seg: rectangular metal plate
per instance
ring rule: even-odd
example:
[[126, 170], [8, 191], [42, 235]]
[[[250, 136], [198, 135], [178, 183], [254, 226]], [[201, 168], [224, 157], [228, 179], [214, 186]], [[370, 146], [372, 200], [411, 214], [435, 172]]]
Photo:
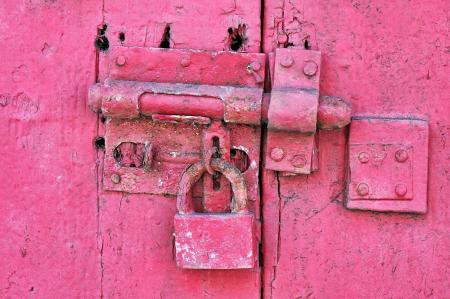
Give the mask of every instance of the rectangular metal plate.
[[347, 208], [367, 210], [425, 213], [427, 208], [427, 179], [428, 157], [428, 122], [423, 119], [413, 119], [370, 117], [357, 117], [351, 122], [349, 142], [349, 172]]
[[174, 220], [175, 238], [175, 252], [177, 264], [180, 268], [203, 269], [238, 269], [253, 268], [256, 264], [257, 254], [254, 229], [254, 220], [252, 214], [239, 214], [231, 213], [229, 214], [198, 214], [176, 215]]
[[293, 174], [310, 174], [313, 169], [312, 164], [312, 156], [314, 149], [314, 135], [316, 130], [318, 105], [321, 56], [320, 52], [300, 49], [277, 49], [273, 61], [272, 73], [273, 80], [271, 97], [268, 115], [267, 150], [265, 164], [266, 169]]

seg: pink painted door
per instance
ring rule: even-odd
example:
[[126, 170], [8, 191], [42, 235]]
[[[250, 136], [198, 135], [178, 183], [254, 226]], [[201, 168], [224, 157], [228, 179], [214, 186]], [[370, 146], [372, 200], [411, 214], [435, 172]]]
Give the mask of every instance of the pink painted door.
[[[99, 50], [98, 88], [91, 89], [90, 103], [101, 111], [104, 118], [99, 120], [99, 135], [105, 138], [105, 149], [98, 151], [98, 220], [99, 232], [98, 241], [101, 247], [101, 295], [106, 298], [261, 298], [261, 273], [258, 256], [257, 240], [252, 240], [252, 235], [259, 239], [259, 224], [260, 194], [258, 181], [260, 150], [260, 119], [264, 72], [264, 54], [259, 54], [261, 33], [260, 23], [260, 1], [162, 1], [108, 1], [103, 4], [103, 21], [97, 33], [100, 49], [108, 40], [108, 49]], [[196, 211], [219, 213], [230, 210], [231, 187], [223, 170], [214, 169], [222, 177], [214, 178], [207, 173], [190, 189], [195, 176], [207, 171], [201, 168], [201, 161], [211, 154], [214, 146], [218, 148], [222, 158], [237, 168], [246, 184], [246, 205], [255, 219], [253, 224], [242, 218], [222, 221], [208, 216], [205, 220], [188, 218], [184, 223], [185, 205], [192, 203]], [[218, 238], [227, 244], [218, 243], [204, 256], [202, 245], [191, 240]], [[115, 96], [139, 91], [135, 106], [123, 102]], [[188, 184], [184, 192], [191, 195], [185, 204], [177, 203], [177, 194], [184, 183]], [[254, 62], [261, 66], [253, 74], [248, 72], [248, 65]], [[229, 257], [223, 256], [237, 248], [246, 252], [233, 252]], [[127, 85], [127, 79], [142, 85]], [[143, 154], [151, 161], [141, 163]], [[239, 108], [254, 107], [247, 113]], [[254, 232], [248, 231], [251, 225], [255, 224]]]
[[[352, 104], [352, 121], [348, 129], [318, 130], [318, 169], [307, 175], [288, 176], [268, 169], [274, 162], [267, 147], [262, 192], [263, 212], [264, 298], [449, 298], [450, 272], [449, 185], [450, 149], [448, 143], [450, 134], [449, 1], [289, 1], [267, 0], [264, 4], [264, 52], [269, 53], [278, 47], [306, 48], [321, 52], [320, 79], [320, 96], [340, 96]], [[279, 142], [279, 146], [293, 146]]]
[[449, 1], [312, 1], [308, 0], [144, 1], [17, 1], [7, 0], [0, 3], [0, 35], [3, 41], [0, 85], [1, 155], [0, 222], [0, 298], [449, 298], [450, 237], [448, 209], [450, 151], [448, 143], [450, 131], [449, 26]]

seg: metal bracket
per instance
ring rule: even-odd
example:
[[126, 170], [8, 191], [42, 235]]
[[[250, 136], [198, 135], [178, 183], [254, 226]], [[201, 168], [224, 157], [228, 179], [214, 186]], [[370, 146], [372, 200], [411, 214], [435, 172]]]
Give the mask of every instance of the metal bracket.
[[347, 208], [367, 210], [424, 213], [427, 209], [427, 180], [428, 158], [428, 123], [425, 119], [407, 118], [379, 117], [370, 116], [366, 117], [354, 117], [350, 128], [349, 145], [349, 168]]
[[268, 125], [266, 159], [265, 167], [270, 170], [279, 171], [284, 175], [308, 174], [318, 169], [318, 154], [317, 143], [315, 134], [317, 127], [324, 129], [330, 129], [341, 128], [349, 124], [351, 115], [351, 106], [338, 97], [319, 97], [319, 89], [321, 58], [320, 52], [294, 48], [278, 48], [275, 53], [268, 56], [271, 68], [272, 89], [268, 111]]
[[[101, 78], [104, 82], [93, 85], [89, 92], [89, 104], [92, 110], [106, 116], [105, 153], [103, 180], [103, 189], [133, 193], [145, 193], [167, 195], [175, 195], [177, 183], [186, 166], [204, 159], [205, 147], [209, 145], [205, 138], [221, 135], [222, 159], [230, 160], [230, 135], [234, 137], [235, 146], [254, 148], [253, 139], [247, 141], [236, 134], [240, 124], [260, 126], [263, 89], [262, 79], [265, 72], [265, 55], [258, 53], [236, 53], [220, 51], [204, 51], [177, 49], [158, 49], [134, 47], [112, 47], [101, 63]], [[123, 151], [136, 150], [130, 154], [132, 163], [120, 163], [115, 155], [122, 144], [128, 144]], [[213, 187], [209, 188], [212, 178], [206, 178], [205, 197], [205, 210], [219, 209], [210, 200]], [[224, 183], [218, 192], [229, 200], [229, 184]], [[253, 200], [256, 187], [250, 189], [252, 195], [249, 200]], [[252, 169], [245, 175], [249, 176], [258, 171]], [[197, 197], [201, 191], [194, 188], [193, 192]], [[252, 161], [260, 157], [255, 154]]]
[[287, 172], [298, 174], [309, 174], [312, 170], [312, 157], [314, 146], [314, 135], [316, 130], [319, 94], [320, 62], [320, 52], [286, 48], [288, 49], [277, 49], [275, 53], [271, 99], [268, 114], [267, 154], [266, 163], [266, 168], [271, 170]]

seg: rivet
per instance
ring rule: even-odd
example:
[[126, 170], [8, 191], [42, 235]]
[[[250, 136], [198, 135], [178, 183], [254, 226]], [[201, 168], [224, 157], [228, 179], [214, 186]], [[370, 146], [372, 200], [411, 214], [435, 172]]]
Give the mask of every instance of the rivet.
[[368, 163], [370, 158], [368, 153], [366, 152], [361, 152], [358, 154], [358, 158], [361, 163]]
[[397, 196], [401, 197], [405, 196], [407, 192], [407, 188], [405, 184], [397, 184], [395, 187], [395, 192], [397, 195]]
[[315, 76], [318, 70], [318, 65], [313, 61], [307, 61], [304, 66], [303, 71], [303, 72], [306, 76], [310, 77]]
[[284, 152], [282, 148], [276, 147], [272, 149], [270, 155], [271, 159], [277, 162], [282, 160], [284, 157]]
[[356, 192], [357, 190], [358, 195], [363, 196], [365, 196], [369, 194], [369, 186], [365, 183], [361, 183], [359, 184], [358, 184], [357, 188]]
[[126, 63], [126, 57], [121, 55], [117, 57], [115, 63], [116, 61], [116, 65], [119, 66], [124, 66]]
[[121, 179], [121, 177], [117, 174], [112, 174], [111, 177], [111, 181], [115, 184], [116, 184], [120, 183]]
[[189, 66], [191, 62], [189, 58], [185, 57], [186, 58], [182, 58], [181, 63], [180, 61], [181, 66], [185, 67]]
[[248, 67], [248, 69], [256, 72], [260, 70], [261, 68], [261, 64], [257, 61], [253, 61], [255, 62], [250, 63]]
[[291, 67], [294, 63], [294, 59], [290, 56], [287, 56], [283, 58], [282, 59], [280, 63], [281, 66], [285, 68], [287, 68]]
[[287, 40], [288, 42], [288, 37], [287, 35], [283, 33], [283, 34], [278, 35], [277, 40], [278, 44], [284, 44], [282, 45], [286, 44]]
[[396, 161], [401, 162], [399, 163], [405, 162], [408, 158], [408, 152], [406, 150], [402, 149], [395, 151], [395, 157]]
[[299, 154], [297, 155], [296, 155], [292, 158], [291, 163], [294, 167], [301, 168], [305, 167], [307, 163], [307, 162], [306, 158], [304, 154]]

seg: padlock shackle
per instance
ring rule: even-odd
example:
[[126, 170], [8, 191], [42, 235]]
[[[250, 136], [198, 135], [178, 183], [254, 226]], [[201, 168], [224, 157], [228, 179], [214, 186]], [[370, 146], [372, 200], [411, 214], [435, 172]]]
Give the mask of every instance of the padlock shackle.
[[[211, 159], [210, 165], [213, 170], [221, 173], [230, 181], [233, 193], [233, 196], [231, 206], [231, 212], [236, 213], [248, 212], [247, 201], [247, 191], [243, 174], [233, 165], [229, 162], [222, 159]], [[188, 200], [188, 193], [192, 187], [202, 176], [208, 170], [202, 161], [189, 166], [183, 174], [180, 180], [177, 193], [177, 208], [179, 214], [189, 214], [194, 213], [194, 210], [192, 200]]]

